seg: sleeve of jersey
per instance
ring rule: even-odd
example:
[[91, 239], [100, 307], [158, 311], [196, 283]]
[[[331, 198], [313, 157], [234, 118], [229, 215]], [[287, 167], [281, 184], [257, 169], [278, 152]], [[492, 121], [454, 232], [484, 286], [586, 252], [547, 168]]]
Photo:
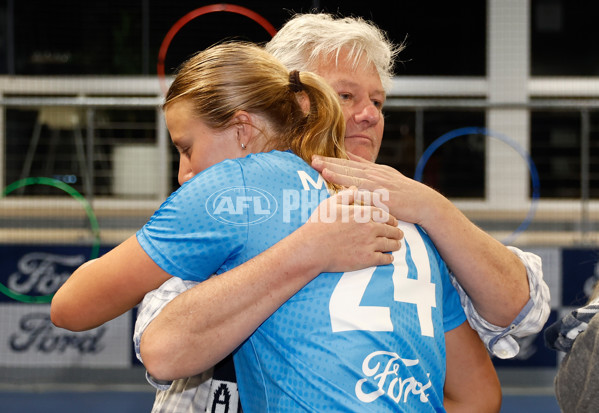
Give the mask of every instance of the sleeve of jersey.
[[448, 268], [443, 261], [439, 261], [442, 263], [441, 268], [441, 273], [443, 293], [443, 320], [445, 333], [461, 325], [466, 319], [466, 315], [461, 305], [460, 298], [456, 290], [452, 284], [451, 281]]
[[247, 217], [243, 212], [235, 214], [235, 196], [243, 195], [244, 191], [242, 169], [238, 161], [228, 160], [207, 169], [185, 183], [162, 204], [152, 217], [137, 233], [137, 239], [141, 246], [154, 262], [169, 274], [186, 280], [203, 281], [216, 273], [221, 273], [231, 269], [230, 264], [235, 256], [243, 247], [247, 237]]

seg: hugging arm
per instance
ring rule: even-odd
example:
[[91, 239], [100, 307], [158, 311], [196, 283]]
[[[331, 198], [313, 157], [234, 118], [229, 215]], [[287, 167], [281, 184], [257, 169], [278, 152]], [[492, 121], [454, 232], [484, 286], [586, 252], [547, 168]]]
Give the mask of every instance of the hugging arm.
[[[211, 367], [231, 352], [254, 332], [256, 328], [294, 294], [321, 272], [335, 272], [356, 270], [374, 265], [383, 265], [391, 262], [392, 257], [382, 251], [397, 251], [402, 234], [394, 218], [382, 215], [382, 222], [359, 223], [352, 218], [353, 212], [371, 208], [336, 204], [340, 197], [334, 196], [323, 202], [315, 214], [324, 206], [338, 208], [337, 219], [334, 223], [324, 223], [313, 219], [315, 215], [304, 225], [269, 249], [238, 267], [207, 280], [184, 292], [164, 307], [143, 333], [140, 344], [140, 354], [146, 368], [152, 377], [161, 380], [170, 380], [194, 375]], [[350, 217], [345, 222], [340, 218], [345, 215]]]
[[[56, 293], [51, 304], [51, 316], [53, 323], [59, 327], [75, 331], [81, 331], [94, 328], [130, 310], [142, 300], [145, 294], [157, 288], [171, 277], [148, 256], [139, 243], [135, 235], [131, 237], [101, 257], [79, 267]], [[352, 221], [345, 223], [341, 222], [342, 214], [338, 213], [338, 221], [329, 223], [312, 220], [306, 224], [280, 248], [288, 256], [278, 257], [279, 250], [264, 253], [273, 257], [274, 265], [269, 264], [260, 281], [268, 283], [271, 276], [274, 281], [284, 283], [288, 278], [291, 288], [298, 289], [319, 273], [326, 271], [342, 271], [389, 263], [392, 258], [386, 252], [398, 249], [401, 232], [396, 226], [397, 222], [394, 218], [384, 214], [378, 214], [379, 222], [370, 222], [364, 225]], [[330, 204], [337, 208], [355, 208], [349, 205], [342, 205], [341, 201], [350, 202], [351, 198], [336, 196], [322, 202], [321, 208]], [[251, 285], [240, 285], [241, 294], [257, 293]], [[267, 290], [264, 297], [252, 298], [256, 305], [262, 299], [267, 299], [275, 293]], [[306, 275], [301, 286], [291, 286], [293, 281]], [[229, 302], [237, 299], [236, 294], [227, 295]], [[347, 252], [351, 259], [345, 262]]]
[[157, 288], [171, 277], [153, 262], [141, 247], [135, 236], [131, 237], [98, 259], [85, 263], [76, 270], [54, 296], [51, 305], [51, 319], [56, 326], [75, 331], [81, 331], [91, 329], [119, 316], [132, 308], [139, 303], [147, 292]]
[[[325, 180], [342, 185], [352, 185], [369, 191], [382, 190], [388, 194], [386, 203], [390, 213], [400, 220], [420, 225], [429, 235], [446, 263], [467, 295], [466, 299], [476, 310], [474, 315], [495, 326], [500, 331], [521, 316], [526, 316], [533, 307], [538, 316], [530, 322], [535, 325], [526, 332], [530, 334], [540, 331], [549, 314], [549, 291], [542, 278], [541, 265], [529, 265], [526, 256], [513, 252], [472, 223], [446, 198], [431, 188], [405, 176], [389, 166], [379, 165], [350, 154], [351, 160], [315, 157], [311, 165], [321, 172]], [[531, 285], [537, 286], [538, 291], [530, 291], [529, 280]], [[467, 312], [469, 321], [474, 312]]]

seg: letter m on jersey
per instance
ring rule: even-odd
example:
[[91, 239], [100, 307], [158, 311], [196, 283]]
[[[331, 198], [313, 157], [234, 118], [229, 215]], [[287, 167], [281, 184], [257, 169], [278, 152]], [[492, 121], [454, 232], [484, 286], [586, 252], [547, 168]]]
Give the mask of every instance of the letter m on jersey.
[[310, 185], [314, 189], [322, 189], [324, 184], [324, 178], [319, 174], [316, 183], [307, 172], [302, 170], [298, 170], [297, 172], [301, 181], [304, 190], [311, 190]]

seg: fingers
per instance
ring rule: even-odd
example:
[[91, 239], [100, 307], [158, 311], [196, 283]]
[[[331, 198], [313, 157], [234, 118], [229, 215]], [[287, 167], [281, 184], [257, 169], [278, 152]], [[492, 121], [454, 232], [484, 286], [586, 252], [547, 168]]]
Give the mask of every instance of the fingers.
[[360, 224], [372, 222], [399, 230], [397, 227], [399, 221], [389, 213], [385, 205], [381, 207], [359, 204], [354, 204], [354, 197], [356, 193], [348, 190], [334, 195], [330, 198], [322, 202], [318, 208], [313, 212], [310, 218], [310, 222], [336, 222], [347, 223], [351, 222]]
[[[306, 225], [313, 225], [309, 231], [312, 238], [323, 240], [323, 245], [328, 245], [325, 261], [325, 272], [351, 271], [371, 266], [391, 264], [393, 257], [389, 252], [400, 250], [404, 233], [397, 227], [398, 221], [384, 210], [373, 206], [338, 204], [358, 192], [354, 187], [344, 191], [346, 196], [340, 196], [341, 192], [321, 204], [314, 212]], [[338, 250], [342, 253], [330, 253]]]
[[375, 207], [368, 205], [359, 205], [366, 210], [360, 214], [364, 215], [369, 216], [372, 221], [385, 224], [392, 225], [395, 218], [390, 215], [389, 212], [383, 209]]
[[380, 237], [382, 237], [393, 240], [401, 241], [402, 240], [404, 235], [402, 230], [400, 230], [397, 226], [393, 226], [385, 224], [378, 224], [381, 225], [381, 226], [377, 235]]
[[350, 187], [342, 190], [333, 195], [332, 198], [335, 198], [335, 203], [342, 205], [351, 205], [355, 203], [356, 195], [358, 189], [354, 186]]
[[389, 192], [385, 189], [377, 189], [372, 191], [360, 189], [354, 194], [354, 203], [358, 205], [364, 205], [376, 207], [388, 214], [389, 210], [387, 205], [387, 201], [389, 201]]
[[344, 159], [314, 156], [311, 163], [312, 167], [322, 173], [325, 170], [341, 175], [360, 177], [364, 176], [363, 170], [366, 166], [360, 162]]
[[337, 172], [327, 167], [320, 172], [324, 179], [328, 182], [346, 187], [354, 186], [361, 189], [370, 189], [370, 185], [368, 185], [368, 181], [352, 174], [346, 170], [345, 171]]
[[312, 166], [316, 169], [315, 165], [321, 165], [324, 167], [335, 165], [346, 166], [354, 168], [361, 169], [368, 165], [373, 164], [373, 163], [367, 160], [356, 155], [348, 154], [350, 159], [345, 159], [330, 157], [326, 157], [318, 155], [314, 155], [312, 158]]
[[361, 217], [363, 216], [369, 218], [367, 219], [379, 223], [386, 224], [390, 226], [397, 226], [398, 222], [394, 216], [390, 215], [386, 208], [381, 208], [367, 204], [361, 204], [355, 206], [356, 210], [355, 209], [354, 214]]
[[347, 154], [350, 159], [350, 160], [354, 160], [354, 161], [363, 163], [367, 164], [371, 164], [374, 163], [370, 161], [357, 155], [347, 152]]
[[320, 172], [324, 179], [332, 183], [346, 187], [355, 186], [360, 189], [372, 191], [381, 187], [380, 174], [376, 169], [377, 165], [365, 160], [358, 161], [343, 159], [314, 156], [312, 160], [312, 165], [316, 170]]
[[[399, 221], [393, 216], [389, 214], [388, 216], [388, 220], [384, 223], [391, 227], [396, 228], [399, 223]], [[401, 237], [403, 237], [403, 233], [400, 229], [401, 234], [402, 233]]]
[[352, 205], [351, 216], [358, 222], [365, 222], [372, 221], [379, 223], [386, 224], [390, 226], [396, 227], [399, 222], [394, 216], [390, 214], [389, 210], [386, 204], [385, 205], [386, 198], [384, 193], [361, 191], [354, 192], [354, 204]]
[[396, 239], [392, 239], [384, 237], [378, 237], [375, 242], [374, 247], [375, 247], [375, 251], [380, 252], [389, 252], [398, 251], [401, 247], [401, 240]]
[[392, 252], [400, 250], [403, 233], [399, 228], [389, 226], [389, 225], [370, 222], [370, 224], [366, 224], [363, 228], [370, 227], [363, 231], [361, 236], [358, 238], [359, 244], [355, 246], [354, 250], [353, 258], [360, 258], [356, 263], [361, 268], [368, 266], [388, 265], [392, 263], [394, 259]]
[[372, 255], [372, 260], [369, 264], [373, 266], [387, 265], [392, 263], [394, 259], [393, 255], [391, 254], [381, 252], [377, 252]]
[[400, 234], [399, 238], [395, 238], [399, 235], [397, 233], [389, 234], [391, 238], [384, 236], [377, 237], [373, 246], [374, 250], [371, 256], [372, 260], [371, 265], [387, 265], [392, 263], [395, 257], [390, 253], [400, 250], [401, 246], [401, 238], [403, 238], [403, 233], [397, 228], [395, 228]]
[[360, 177], [364, 176], [364, 166], [357, 162], [349, 160], [333, 158], [314, 158], [312, 161], [312, 166], [316, 169], [321, 171], [325, 169], [343, 175], [349, 175], [353, 176]]

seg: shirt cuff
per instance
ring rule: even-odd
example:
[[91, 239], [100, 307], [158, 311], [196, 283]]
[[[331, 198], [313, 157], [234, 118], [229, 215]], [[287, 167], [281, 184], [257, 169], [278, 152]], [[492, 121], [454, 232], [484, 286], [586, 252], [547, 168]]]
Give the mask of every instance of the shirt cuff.
[[470, 298], [452, 275], [452, 283], [459, 293], [461, 302], [471, 327], [477, 332], [491, 354], [500, 358], [512, 358], [517, 355], [520, 349], [517, 339], [538, 333], [543, 327], [549, 317], [550, 309], [549, 303], [550, 297], [549, 289], [543, 278], [541, 259], [537, 255], [522, 251], [517, 248], [507, 246], [522, 261], [526, 268], [529, 285], [530, 297], [528, 302], [508, 327], [501, 327], [490, 323], [481, 316], [474, 307]]
[[[194, 286], [198, 282], [183, 280], [177, 277], [172, 277], [164, 283], [157, 289], [147, 293], [139, 307], [133, 335], [133, 341], [135, 353], [139, 361], [143, 363], [140, 352], [140, 344], [143, 333], [147, 327], [169, 302], [178, 295]], [[173, 381], [165, 381], [154, 379], [146, 370], [146, 378], [150, 385], [159, 390], [168, 390]]]

